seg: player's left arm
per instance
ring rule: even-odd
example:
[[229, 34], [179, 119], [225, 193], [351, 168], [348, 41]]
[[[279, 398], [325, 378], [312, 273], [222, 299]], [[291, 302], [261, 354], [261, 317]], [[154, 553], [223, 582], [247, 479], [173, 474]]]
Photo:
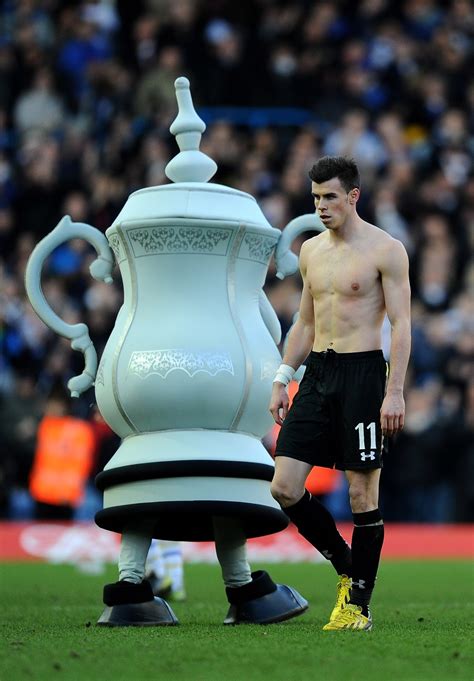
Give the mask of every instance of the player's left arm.
[[390, 371], [386, 394], [381, 409], [381, 427], [384, 434], [390, 436], [400, 431], [404, 427], [405, 409], [403, 389], [410, 354], [411, 340], [409, 267], [407, 252], [401, 242], [393, 239], [383, 251], [381, 255], [380, 270], [386, 310], [391, 326]]

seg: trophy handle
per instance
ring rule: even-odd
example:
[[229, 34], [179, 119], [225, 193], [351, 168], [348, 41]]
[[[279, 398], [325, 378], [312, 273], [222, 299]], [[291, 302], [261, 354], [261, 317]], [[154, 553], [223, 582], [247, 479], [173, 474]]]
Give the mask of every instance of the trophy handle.
[[33, 308], [44, 323], [60, 335], [71, 340], [72, 349], [80, 351], [84, 354], [85, 366], [83, 373], [70, 379], [68, 385], [72, 397], [77, 397], [94, 384], [97, 367], [97, 354], [89, 335], [89, 329], [85, 323], [69, 324], [65, 322], [54, 312], [45, 299], [41, 284], [41, 274], [43, 265], [46, 259], [56, 247], [73, 238], [82, 238], [89, 242], [97, 251], [98, 257], [91, 264], [89, 269], [93, 278], [109, 283], [113, 281], [111, 276], [114, 260], [112, 252], [104, 235], [96, 229], [84, 223], [74, 223], [69, 216], [64, 216], [52, 232], [40, 241], [34, 249], [28, 261], [25, 273], [25, 286], [27, 294]]
[[306, 231], [317, 231], [321, 232], [325, 229], [324, 225], [316, 213], [304, 214], [292, 220], [288, 224], [283, 230], [276, 248], [275, 257], [277, 268], [277, 272], [276, 276], [280, 279], [284, 279], [287, 276], [295, 273], [298, 268], [298, 257], [290, 249], [293, 240], [300, 234]]
[[281, 338], [281, 326], [277, 315], [265, 293], [262, 288], [259, 293], [259, 307], [262, 318], [267, 329], [276, 345], [280, 344]]

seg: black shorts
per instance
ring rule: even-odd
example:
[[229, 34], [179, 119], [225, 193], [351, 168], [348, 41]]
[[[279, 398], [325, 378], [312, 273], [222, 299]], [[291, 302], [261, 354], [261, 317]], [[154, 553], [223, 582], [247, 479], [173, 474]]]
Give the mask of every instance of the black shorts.
[[344, 470], [360, 470], [381, 468], [383, 439], [380, 421], [380, 411], [385, 392], [387, 366], [381, 350], [353, 353], [337, 353], [331, 349], [324, 352], [311, 352], [306, 363], [306, 370], [298, 391], [277, 439], [275, 455], [293, 458], [313, 465]]

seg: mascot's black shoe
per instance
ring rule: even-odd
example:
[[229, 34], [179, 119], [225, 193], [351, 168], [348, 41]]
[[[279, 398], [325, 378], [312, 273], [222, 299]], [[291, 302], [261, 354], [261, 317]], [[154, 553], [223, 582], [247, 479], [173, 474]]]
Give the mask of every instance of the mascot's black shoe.
[[153, 591], [149, 582], [145, 580], [139, 584], [121, 581], [104, 586], [103, 599], [106, 607], [96, 624], [103, 626], [169, 626], [178, 624], [178, 621], [172, 610], [166, 601], [153, 595]]
[[234, 625], [242, 623], [269, 624], [283, 621], [300, 615], [308, 609], [308, 603], [297, 591], [286, 585], [275, 584], [267, 572], [261, 571], [252, 572], [252, 582], [241, 587], [233, 588], [225, 588], [230, 607], [223, 624]]

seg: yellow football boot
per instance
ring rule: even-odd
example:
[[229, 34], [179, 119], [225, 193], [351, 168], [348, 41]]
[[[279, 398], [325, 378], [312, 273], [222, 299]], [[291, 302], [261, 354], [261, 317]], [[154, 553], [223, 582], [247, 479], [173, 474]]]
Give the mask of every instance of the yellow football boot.
[[350, 630], [362, 630], [369, 631], [372, 627], [372, 619], [370, 613], [368, 617], [362, 614], [362, 607], [350, 603], [341, 609], [334, 619], [328, 622], [322, 629], [327, 631]]

